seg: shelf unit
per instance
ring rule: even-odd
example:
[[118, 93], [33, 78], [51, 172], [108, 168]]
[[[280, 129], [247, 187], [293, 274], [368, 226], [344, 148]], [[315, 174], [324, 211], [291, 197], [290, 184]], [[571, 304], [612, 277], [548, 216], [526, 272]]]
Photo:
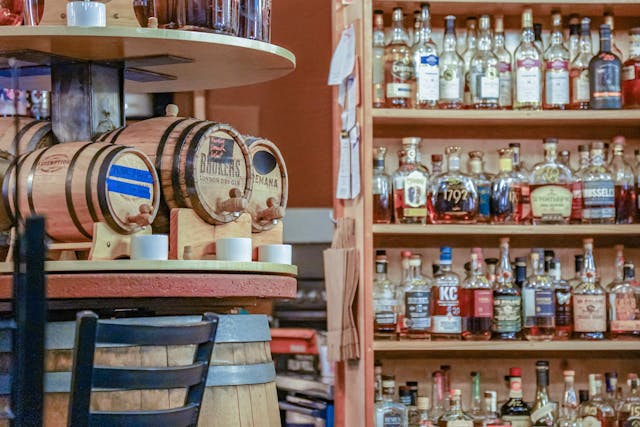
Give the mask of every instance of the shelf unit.
[[[460, 145], [465, 153], [472, 149], [485, 150], [488, 170], [497, 170], [496, 149], [514, 141], [522, 143], [522, 156], [529, 166], [542, 158], [541, 139], [547, 136], [559, 137], [561, 148], [570, 148], [574, 154], [579, 144], [599, 139], [608, 140], [615, 135], [624, 135], [628, 140], [627, 154], [640, 146], [640, 110], [602, 111], [527, 111], [415, 110], [375, 109], [371, 107], [371, 51], [373, 10], [382, 9], [387, 19], [393, 7], [401, 6], [409, 13], [420, 6], [417, 0], [355, 0], [348, 6], [335, 1], [334, 40], [336, 44], [345, 25], [354, 24], [356, 36], [356, 54], [359, 59], [362, 94], [357, 113], [362, 144], [361, 159], [362, 195], [356, 199], [336, 202], [336, 215], [352, 217], [356, 220], [356, 244], [361, 253], [360, 275], [361, 285], [356, 310], [363, 357], [358, 362], [342, 363], [338, 367], [336, 390], [336, 418], [338, 426], [373, 426], [373, 360], [383, 361], [383, 372], [396, 375], [396, 381], [415, 380], [428, 383], [428, 375], [442, 363], [452, 364], [455, 386], [463, 388], [463, 396], [470, 396], [468, 371], [482, 370], [484, 388], [498, 390], [502, 398], [505, 392], [503, 377], [509, 366], [522, 366], [526, 398], [532, 397], [535, 381], [533, 366], [537, 358], [543, 357], [551, 362], [551, 378], [561, 378], [562, 370], [570, 367], [577, 371], [577, 386], [584, 388], [587, 372], [603, 372], [615, 365], [619, 372], [631, 372], [637, 368], [640, 358], [640, 340], [592, 342], [575, 341], [551, 342], [374, 341], [372, 292], [375, 249], [388, 249], [392, 281], [399, 277], [398, 266], [400, 249], [409, 248], [425, 254], [427, 263], [436, 258], [438, 245], [446, 244], [454, 247], [454, 270], [460, 271], [469, 247], [480, 246], [487, 249], [486, 256], [496, 256], [499, 237], [509, 236], [515, 253], [526, 251], [531, 247], [555, 248], [563, 263], [565, 276], [571, 275], [574, 265], [567, 263], [579, 249], [583, 238], [589, 236], [595, 239], [597, 262], [606, 284], [612, 273], [612, 244], [623, 243], [628, 257], [635, 260], [640, 254], [640, 225], [619, 226], [583, 225], [556, 226], [424, 225], [373, 224], [371, 186], [373, 147], [388, 146], [386, 170], [390, 174], [397, 166], [396, 150], [400, 148], [400, 138], [408, 136], [423, 136], [423, 162], [428, 164], [429, 154], [442, 153], [447, 144]], [[504, 0], [488, 3], [477, 0], [430, 0], [434, 33], [441, 33], [442, 18], [450, 13], [458, 16], [458, 35], [461, 36], [464, 16], [486, 14], [505, 14], [505, 26], [512, 35], [519, 26], [522, 8], [532, 6], [535, 22], [542, 22], [547, 32], [549, 12], [553, 9], [592, 17], [593, 29], [601, 23], [603, 11], [612, 11], [616, 17], [616, 29], [619, 37], [636, 24], [640, 12], [640, 0], [626, 0], [607, 2], [596, 0], [571, 0], [563, 2], [551, 0]], [[334, 154], [339, 155], [340, 108], [334, 107]], [[551, 385], [551, 396], [559, 396], [561, 385]]]

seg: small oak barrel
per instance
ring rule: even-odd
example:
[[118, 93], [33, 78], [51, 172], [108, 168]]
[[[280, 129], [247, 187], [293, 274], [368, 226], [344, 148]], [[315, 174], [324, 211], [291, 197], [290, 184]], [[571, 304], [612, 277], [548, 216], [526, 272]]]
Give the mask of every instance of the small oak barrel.
[[144, 120], [114, 131], [99, 137], [98, 141], [115, 143], [138, 148], [150, 157], [153, 161], [161, 181], [163, 199], [167, 208], [192, 208], [201, 219], [211, 224], [225, 224], [233, 221], [246, 210], [252, 189], [252, 167], [249, 152], [242, 136], [229, 125], [208, 121], [177, 117], [177, 107], [170, 105], [167, 109], [167, 116]]
[[[18, 157], [10, 167], [3, 184], [3, 197], [6, 207], [19, 221], [31, 214], [45, 215], [47, 219], [47, 233], [53, 240], [61, 242], [78, 242], [91, 240], [94, 222], [104, 222], [118, 233], [129, 234], [152, 222], [156, 214], [159, 203], [159, 181], [151, 160], [139, 150], [105, 143], [71, 142], [40, 149]], [[17, 186], [18, 209], [13, 205]], [[20, 170], [16, 182], [16, 169]]]
[[288, 175], [283, 156], [275, 144], [267, 139], [249, 136], [244, 136], [252, 160], [253, 168], [253, 188], [247, 211], [252, 215], [252, 232], [259, 232], [273, 228], [277, 221], [284, 218], [288, 195]]
[[[6, 231], [10, 229], [13, 225], [13, 217], [8, 209], [8, 204], [0, 202], [0, 231]], [[0, 181], [4, 180], [4, 178], [13, 161], [14, 156], [6, 151], [0, 150]]]
[[13, 117], [2, 117], [0, 120], [0, 149], [8, 152], [12, 155], [22, 154], [30, 152], [40, 148], [44, 148], [55, 144], [57, 141], [52, 131], [52, 126], [50, 121], [44, 120], [37, 120], [32, 118], [24, 117], [15, 118]]
[[[267, 317], [262, 315], [221, 315], [212, 356], [198, 426], [203, 427], [230, 427], [235, 426], [258, 427], [280, 427], [280, 422], [275, 377], [275, 370], [270, 351], [270, 333]], [[75, 322], [50, 322], [46, 328], [45, 387], [44, 427], [65, 427], [67, 420], [68, 393], [70, 382], [75, 329]], [[189, 364], [193, 357], [195, 346], [144, 347], [103, 345], [96, 350], [95, 363], [100, 365], [161, 367]], [[152, 390], [138, 391], [92, 392], [92, 407], [96, 410], [139, 410], [164, 409], [181, 405], [185, 394], [184, 390]], [[200, 316], [179, 316], [113, 320], [124, 323], [134, 321], [160, 325], [200, 321]], [[0, 361], [7, 362], [11, 346], [8, 333], [1, 331], [0, 338]], [[9, 383], [7, 374], [0, 374], [0, 394], [9, 394]], [[8, 371], [5, 363], [0, 363], [4, 373]]]

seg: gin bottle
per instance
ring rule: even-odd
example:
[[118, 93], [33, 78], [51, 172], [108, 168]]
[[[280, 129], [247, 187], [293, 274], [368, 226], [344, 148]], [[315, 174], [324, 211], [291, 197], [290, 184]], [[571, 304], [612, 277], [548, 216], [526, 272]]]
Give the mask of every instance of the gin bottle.
[[425, 224], [427, 213], [427, 193], [429, 178], [428, 171], [420, 163], [420, 158], [419, 145], [422, 139], [415, 137], [402, 138], [403, 149], [405, 154], [403, 158], [400, 166], [393, 176], [394, 207], [396, 223], [418, 223]]
[[540, 261], [540, 254], [536, 252], [532, 252], [531, 256], [532, 274], [528, 277], [522, 290], [523, 308], [523, 327], [525, 336], [527, 340], [538, 341], [548, 341], [553, 338], [555, 331], [555, 298], [551, 280], [544, 273], [544, 269]]
[[463, 107], [465, 83], [465, 63], [461, 56], [458, 54], [456, 49], [455, 16], [450, 15], [445, 18], [445, 30], [443, 42], [443, 49], [439, 57], [440, 65], [439, 70], [440, 74], [439, 81], [440, 86], [439, 95], [440, 97], [438, 105], [440, 109], [460, 109]]
[[520, 109], [537, 110], [541, 108], [542, 101], [541, 96], [542, 90], [542, 53], [534, 42], [533, 22], [532, 9], [526, 8], [522, 15], [522, 30], [520, 42], [514, 53], [514, 109]]
[[461, 397], [461, 389], [453, 389], [450, 393], [450, 398], [449, 402], [450, 409], [441, 416], [438, 421], [438, 427], [473, 427], [473, 418], [462, 410]]
[[564, 44], [562, 28], [562, 15], [558, 12], [552, 12], [552, 18], [553, 30], [551, 34], [551, 40], [549, 45], [544, 53], [545, 71], [545, 99], [544, 108], [564, 110], [568, 107], [570, 99], [569, 94], [569, 65], [571, 60], [569, 51], [565, 48]]
[[615, 186], [612, 174], [606, 166], [604, 158], [604, 144], [601, 142], [592, 142], [590, 155], [591, 159], [590, 164], [581, 174], [582, 186], [582, 222], [594, 224], [611, 224], [615, 222]]
[[625, 140], [624, 136], [617, 136], [613, 138], [613, 157], [610, 166], [615, 186], [616, 220], [616, 224], [630, 224], [635, 222], [637, 211], [637, 198], [635, 173], [633, 168], [624, 158], [624, 152]]
[[470, 82], [471, 102], [474, 109], [498, 109], [500, 87], [498, 65], [498, 58], [492, 51], [492, 38], [489, 15], [482, 15], [480, 19], [479, 26], [480, 31], [476, 50], [474, 54], [471, 58], [469, 69], [470, 77]]
[[469, 156], [468, 169], [473, 180], [478, 194], [478, 212], [476, 217], [477, 221], [485, 223], [490, 221], [490, 209], [491, 181], [492, 177], [484, 172], [484, 163], [483, 158], [485, 154], [481, 151], [470, 151]]
[[382, 401], [376, 403], [375, 408], [375, 427], [408, 427], [408, 411], [405, 405], [394, 401], [395, 395], [395, 380], [383, 380], [383, 397]]
[[512, 79], [511, 75], [512, 69], [512, 58], [510, 52], [506, 49], [504, 29], [504, 21], [502, 15], [495, 16], [494, 52], [498, 60], [499, 82], [499, 98], [498, 103], [500, 109], [512, 109]]
[[392, 186], [391, 177], [385, 173], [385, 157], [387, 149], [384, 147], [377, 147], [374, 152], [372, 184], [373, 204], [373, 222], [387, 224], [391, 223], [393, 210], [392, 203]]
[[431, 317], [432, 291], [431, 284], [426, 278], [422, 276], [421, 269], [422, 262], [420, 254], [414, 254], [411, 258], [410, 263], [413, 279], [404, 290], [405, 321], [408, 338], [427, 338], [431, 327]]
[[595, 263], [593, 255], [593, 239], [584, 239], [584, 263], [581, 275], [581, 282], [574, 290], [573, 302], [574, 324], [574, 329], [573, 338], [591, 340], [604, 340], [607, 329], [606, 292], [600, 285], [597, 275]]
[[377, 337], [391, 338], [395, 335], [397, 324], [397, 310], [396, 285], [387, 278], [387, 257], [383, 250], [376, 257], [376, 276], [373, 285], [374, 331]]
[[437, 103], [439, 99], [439, 59], [436, 46], [431, 37], [431, 30], [429, 5], [425, 3], [421, 5], [421, 20], [420, 37], [413, 47], [413, 61], [415, 65], [416, 95], [415, 104], [416, 108], [426, 108], [430, 109], [437, 108]]
[[392, 16], [392, 38], [385, 50], [385, 72], [386, 94], [386, 103], [388, 108], [409, 108], [411, 96], [411, 81], [414, 76], [414, 68], [412, 60], [411, 50], [407, 43], [408, 38], [403, 23], [404, 18], [402, 8], [394, 8]]
[[452, 249], [449, 247], [440, 247], [440, 270], [434, 277], [434, 300], [432, 312], [432, 326], [431, 335], [432, 339], [460, 339], [462, 330], [460, 291], [460, 279], [458, 275], [452, 271]]
[[522, 313], [521, 310], [522, 303], [520, 290], [514, 285], [513, 272], [509, 255], [509, 238], [505, 237], [500, 239], [500, 259], [496, 274], [496, 283], [494, 287], [493, 298], [493, 338], [503, 340], [515, 340], [520, 339], [522, 325], [521, 318]]
[[478, 209], [478, 194], [474, 183], [471, 177], [460, 171], [460, 163], [461, 151], [460, 147], [450, 146], [446, 148], [447, 162], [447, 172], [434, 177], [431, 192], [432, 202], [434, 209], [434, 215], [433, 222], [437, 224], [462, 223], [475, 223]]
[[[462, 326], [462, 338], [466, 340], [489, 340], [491, 337], [491, 333], [493, 309], [493, 292], [491, 285], [487, 279], [482, 273], [480, 266], [480, 261], [477, 253], [471, 253], [470, 277], [463, 282], [461, 292], [461, 304], [463, 309]], [[480, 412], [480, 406], [478, 403], [477, 411]]]
[[570, 109], [588, 109], [590, 97], [589, 78], [589, 63], [593, 56], [590, 26], [590, 19], [585, 17], [581, 20], [579, 43], [579, 50], [576, 56], [572, 60], [570, 67], [571, 100]]
[[385, 88], [385, 73], [384, 69], [385, 53], [385, 43], [384, 18], [382, 10], [375, 10], [373, 20], [374, 27], [373, 30], [372, 63], [372, 96], [374, 108], [382, 108], [386, 105]]

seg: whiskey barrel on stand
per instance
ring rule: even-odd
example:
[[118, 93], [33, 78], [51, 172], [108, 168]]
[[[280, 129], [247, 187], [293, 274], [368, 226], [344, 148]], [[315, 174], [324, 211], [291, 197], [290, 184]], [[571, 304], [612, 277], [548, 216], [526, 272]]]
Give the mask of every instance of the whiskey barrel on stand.
[[47, 120], [38, 120], [26, 117], [0, 117], [0, 150], [4, 150], [12, 155], [24, 154], [35, 150], [53, 145], [57, 142], [52, 130], [51, 122]]

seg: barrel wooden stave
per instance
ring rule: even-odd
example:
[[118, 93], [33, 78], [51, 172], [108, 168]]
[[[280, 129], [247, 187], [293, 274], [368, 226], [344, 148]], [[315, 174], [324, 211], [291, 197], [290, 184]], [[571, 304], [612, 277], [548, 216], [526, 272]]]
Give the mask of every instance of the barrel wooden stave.
[[[52, 131], [51, 122], [46, 120], [38, 120], [26, 117], [2, 117], [0, 120], [0, 149], [8, 152], [14, 155], [27, 153], [42, 148], [54, 145], [57, 141]], [[18, 131], [16, 131], [16, 122]]]

